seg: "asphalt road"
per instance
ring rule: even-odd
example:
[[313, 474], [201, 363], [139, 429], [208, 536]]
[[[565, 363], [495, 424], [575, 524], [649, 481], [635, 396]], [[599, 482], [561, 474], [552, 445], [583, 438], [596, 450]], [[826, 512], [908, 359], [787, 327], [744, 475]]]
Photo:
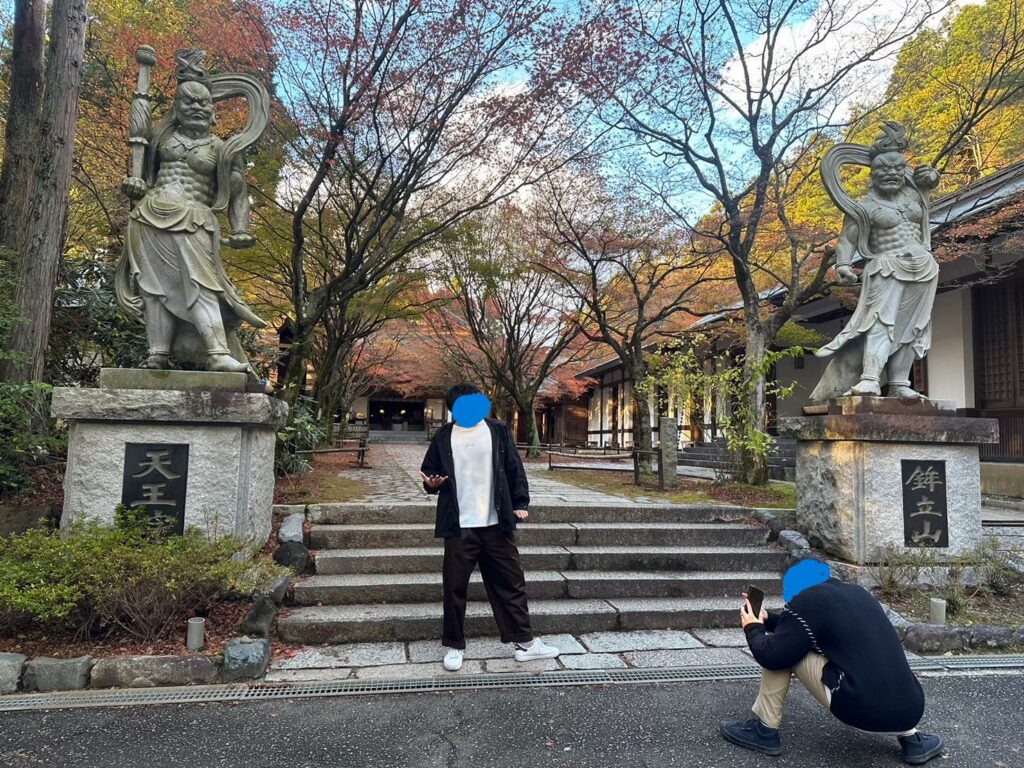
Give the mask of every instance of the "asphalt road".
[[[805, 768], [901, 766], [895, 740], [856, 733], [833, 720], [795, 682], [783, 728], [784, 756], [769, 759], [725, 743], [716, 732], [718, 720], [746, 717], [756, 686], [751, 682], [586, 687], [347, 697], [256, 703], [188, 705], [73, 710], [39, 713], [0, 713], [0, 764], [6, 768], [171, 768], [322, 768], [326, 766], [361, 768], [539, 768], [545, 766], [695, 768], [798, 767]], [[925, 727], [944, 736], [949, 752], [929, 765], [945, 768], [1024, 768], [1024, 676], [928, 678], [922, 681], [928, 698]]]

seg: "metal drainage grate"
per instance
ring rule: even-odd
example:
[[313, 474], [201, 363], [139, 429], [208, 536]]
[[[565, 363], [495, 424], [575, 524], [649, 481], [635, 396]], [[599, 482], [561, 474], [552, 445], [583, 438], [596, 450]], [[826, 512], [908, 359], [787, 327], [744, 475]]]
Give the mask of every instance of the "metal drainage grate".
[[[756, 679], [762, 671], [758, 665], [751, 663], [648, 669], [564, 670], [537, 674], [527, 673], [487, 674], [388, 680], [353, 680], [326, 682], [237, 684], [150, 689], [101, 690], [0, 696], [0, 711], [33, 711], [59, 709], [309, 698], [394, 693], [432, 692], [508, 688], [532, 688], [557, 686], [612, 685], [720, 681]], [[1024, 671], [1024, 656], [1001, 656], [921, 658], [910, 660], [911, 667], [919, 671], [1004, 670], [1018, 669]]]
[[908, 658], [908, 663], [912, 670], [917, 671], [942, 671], [944, 668], [940, 662], [934, 659], [926, 657], [920, 657], [916, 658]]
[[680, 682], [695, 682], [750, 679], [760, 677], [761, 667], [755, 664], [706, 665], [688, 667], [666, 668], [628, 669], [609, 670], [607, 674], [612, 678], [613, 682], [621, 684], [636, 683]]
[[943, 668], [951, 670], [1002, 669], [1024, 669], [1024, 655], [989, 655], [981, 656], [942, 657], [936, 660]]

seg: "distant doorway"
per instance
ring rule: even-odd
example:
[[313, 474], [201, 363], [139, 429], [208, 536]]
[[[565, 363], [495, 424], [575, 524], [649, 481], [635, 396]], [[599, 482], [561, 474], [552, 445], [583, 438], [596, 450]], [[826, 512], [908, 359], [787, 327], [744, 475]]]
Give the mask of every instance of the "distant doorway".
[[426, 427], [424, 416], [425, 406], [424, 401], [416, 401], [396, 399], [371, 399], [368, 404], [369, 408], [368, 421], [370, 430], [395, 431], [424, 431]]

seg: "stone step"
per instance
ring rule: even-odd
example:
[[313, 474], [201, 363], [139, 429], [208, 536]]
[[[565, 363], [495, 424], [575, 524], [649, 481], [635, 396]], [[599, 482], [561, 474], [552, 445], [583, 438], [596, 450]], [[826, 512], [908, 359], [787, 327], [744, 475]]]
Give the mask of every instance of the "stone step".
[[[659, 571], [715, 570], [734, 571], [750, 570], [771, 571], [780, 569], [785, 561], [785, 553], [776, 547], [674, 546], [522, 546], [520, 550], [524, 570]], [[443, 551], [437, 546], [376, 549], [327, 549], [314, 551], [317, 575], [348, 574], [391, 574], [440, 572]]]
[[[767, 543], [768, 528], [754, 525], [719, 523], [530, 523], [519, 526], [516, 537], [519, 544], [527, 546], [693, 546], [706, 545], [751, 546]], [[406, 524], [315, 525], [310, 532], [310, 546], [314, 549], [355, 549], [426, 546], [433, 542], [435, 546], [442, 547], [442, 541], [433, 539], [434, 528], [432, 524]]]
[[[609, 523], [620, 522], [633, 523], [684, 522], [688, 523], [740, 521], [749, 517], [754, 509], [728, 505], [658, 505], [635, 503], [627, 503], [619, 505], [576, 505], [570, 506], [530, 505], [530, 523]], [[397, 524], [433, 524], [437, 505], [432, 501], [422, 503], [400, 504], [337, 503], [308, 505], [308, 518], [311, 523], [340, 525]]]
[[429, 439], [427, 433], [423, 430], [394, 431], [388, 430], [368, 430], [367, 439], [370, 444], [429, 444]]
[[[677, 465], [694, 466], [700, 466], [712, 468], [730, 468], [734, 466], [733, 461], [727, 457], [713, 453], [703, 454], [694, 454], [687, 453], [677, 455]], [[795, 466], [795, 457], [769, 457], [769, 465], [774, 467]]]
[[[680, 456], [677, 462], [677, 466], [682, 469], [688, 469], [709, 472], [713, 471], [731, 473], [734, 469], [733, 463], [725, 460], [714, 460], [692, 459]], [[795, 478], [795, 460], [784, 462], [771, 460], [768, 467], [770, 479], [775, 480], [792, 482]]]
[[[726, 598], [613, 598], [606, 600], [530, 600], [531, 627], [537, 634], [580, 633], [616, 630], [733, 627], [738, 623], [738, 597]], [[283, 612], [278, 619], [278, 633], [285, 642], [309, 644], [423, 640], [440, 638], [443, 606], [439, 603], [305, 607]], [[472, 602], [467, 605], [465, 629], [467, 636], [477, 637], [494, 635], [495, 626], [490, 607], [486, 602]], [[766, 605], [776, 607], [780, 600], [768, 598]]]
[[[781, 592], [781, 579], [777, 572], [621, 571], [545, 571], [530, 571], [526, 575], [530, 600], [567, 598], [584, 599], [622, 597], [737, 597], [751, 582], [769, 594]], [[440, 572], [385, 574], [318, 575], [294, 583], [294, 600], [297, 605], [346, 605], [359, 604], [436, 602], [442, 598], [442, 578]], [[480, 576], [477, 572], [471, 581], [469, 595], [471, 600], [487, 600]]]

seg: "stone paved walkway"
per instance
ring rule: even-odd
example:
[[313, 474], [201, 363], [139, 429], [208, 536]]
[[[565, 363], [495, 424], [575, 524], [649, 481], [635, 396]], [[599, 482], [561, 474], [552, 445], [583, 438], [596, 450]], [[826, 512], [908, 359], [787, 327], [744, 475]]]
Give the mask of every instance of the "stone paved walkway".
[[[288, 657], [276, 653], [264, 682], [318, 682], [351, 679], [387, 679], [420, 678], [456, 674], [464, 675], [527, 672], [536, 673], [560, 670], [602, 670], [632, 668], [671, 668], [712, 665], [739, 665], [751, 663], [752, 659], [743, 630], [738, 627], [719, 629], [615, 631], [581, 634], [541, 635], [542, 640], [562, 651], [559, 658], [520, 663], [513, 658], [513, 646], [503, 644], [496, 638], [469, 638], [462, 668], [458, 673], [446, 672], [441, 663], [446, 650], [436, 640], [309, 646]], [[917, 658], [916, 654], [906, 652], [907, 658]]]
[[[372, 492], [362, 499], [354, 498], [350, 501], [372, 501], [376, 503], [421, 503], [430, 499], [423, 490], [418, 471], [426, 449], [422, 445], [376, 444], [372, 446], [371, 469], [344, 469], [338, 475], [368, 484]], [[585, 505], [634, 504], [634, 501], [625, 497], [581, 488], [550, 479], [546, 465], [527, 463], [527, 475], [529, 479], [531, 500], [533, 504], [556, 505], [570, 504]]]
[[[514, 661], [512, 645], [503, 645], [498, 639], [469, 638], [461, 674], [525, 672], [543, 672], [563, 669], [578, 670], [628, 668], [657, 668], [750, 663], [744, 632], [739, 627], [727, 629], [701, 629], [688, 632], [671, 630], [648, 630], [628, 632], [598, 632], [574, 636], [570, 634], [541, 636], [544, 641], [560, 649], [562, 654], [559, 658], [521, 663]], [[370, 679], [426, 677], [449, 674], [441, 665], [445, 650], [437, 640], [421, 641], [308, 646], [289, 658], [276, 653], [265, 680], [269, 682], [298, 682], [336, 680], [352, 678]]]

